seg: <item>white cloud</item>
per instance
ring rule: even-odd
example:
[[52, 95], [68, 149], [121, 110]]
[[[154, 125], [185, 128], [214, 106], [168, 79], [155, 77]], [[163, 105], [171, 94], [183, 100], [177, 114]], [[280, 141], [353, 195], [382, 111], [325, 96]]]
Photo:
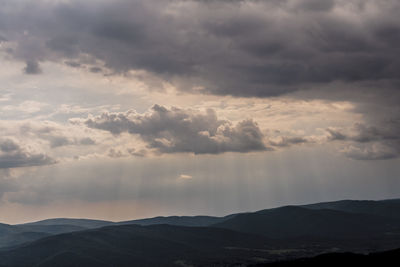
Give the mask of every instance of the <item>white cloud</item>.
[[181, 179], [192, 179], [193, 177], [193, 176], [186, 174], [182, 174], [178, 177]]

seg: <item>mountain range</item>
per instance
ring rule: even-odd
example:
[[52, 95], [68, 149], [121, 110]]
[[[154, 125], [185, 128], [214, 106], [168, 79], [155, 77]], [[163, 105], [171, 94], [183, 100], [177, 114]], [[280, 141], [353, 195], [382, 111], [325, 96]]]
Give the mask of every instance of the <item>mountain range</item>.
[[253, 212], [233, 214], [223, 217], [201, 216], [180, 216], [160, 217], [118, 222], [98, 220], [58, 218], [23, 224], [14, 225], [0, 224], [0, 267], [39, 266], [216, 266], [263, 264], [334, 252], [342, 252], [365, 253], [400, 248], [400, 199], [372, 201], [346, 200], [297, 206], [287, 206]]

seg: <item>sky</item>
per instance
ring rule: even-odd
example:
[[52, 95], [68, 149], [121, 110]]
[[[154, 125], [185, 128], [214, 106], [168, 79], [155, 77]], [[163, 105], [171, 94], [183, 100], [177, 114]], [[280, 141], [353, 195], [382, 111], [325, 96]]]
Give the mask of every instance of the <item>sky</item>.
[[55, 217], [91, 218], [117, 221], [163, 215], [224, 215], [235, 212], [251, 211], [285, 205], [344, 199], [384, 199], [400, 197], [400, 19], [400, 2], [396, 0], [116, 0], [0, 0], [0, 223], [19, 223]]

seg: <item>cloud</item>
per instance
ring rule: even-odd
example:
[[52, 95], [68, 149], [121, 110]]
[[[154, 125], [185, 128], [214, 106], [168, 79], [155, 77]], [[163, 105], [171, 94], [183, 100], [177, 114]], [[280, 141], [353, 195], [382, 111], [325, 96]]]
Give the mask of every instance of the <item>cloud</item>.
[[120, 158], [126, 156], [122, 151], [114, 149], [115, 148], [111, 148], [108, 153], [108, 156], [112, 158]]
[[347, 157], [357, 160], [384, 160], [396, 158], [400, 156], [400, 152], [395, 148], [385, 145], [378, 143], [372, 143], [374, 144], [362, 145], [351, 145], [345, 148], [342, 152], [344, 152]]
[[102, 134], [97, 131], [91, 130], [86, 127], [58, 123], [49, 121], [25, 120], [0, 120], [0, 128], [2, 132], [2, 136], [0, 139], [0, 169], [9, 168], [15, 168], [29, 166], [43, 166], [72, 160], [73, 158], [84, 157], [91, 154], [102, 154], [114, 144], [106, 141], [102, 136], [107, 134]]
[[9, 152], [15, 151], [19, 149], [19, 146], [13, 141], [9, 139], [5, 139], [7, 140], [2, 140], [0, 143], [0, 151], [8, 153]]
[[359, 160], [380, 160], [396, 158], [400, 157], [400, 130], [399, 123], [395, 121], [390, 121], [378, 126], [368, 126], [361, 123], [357, 123], [350, 129], [335, 129], [329, 128], [327, 129], [328, 135], [328, 140], [333, 141], [341, 141], [351, 144], [342, 150], [348, 157]]
[[288, 136], [280, 136], [276, 139], [270, 139], [268, 143], [268, 144], [272, 146], [283, 147], [287, 147], [293, 145], [297, 145], [302, 144], [311, 143], [315, 142], [312, 139], [312, 138], [297, 136], [292, 136], [294, 137]]
[[82, 137], [81, 133], [73, 132], [79, 130], [75, 128], [73, 130], [70, 125], [64, 125], [48, 121], [44, 121], [46, 122], [27, 123], [18, 124], [17, 130], [23, 132], [23, 138], [37, 139], [46, 141], [51, 148], [56, 148], [68, 146], [91, 146], [96, 144], [95, 140], [90, 137]]
[[49, 140], [50, 144], [51, 147], [54, 148], [68, 145], [72, 144], [71, 143], [69, 139], [63, 136], [49, 136], [47, 139]]
[[[122, 73], [132, 70], [142, 70], [158, 75], [183, 90], [194, 90], [215, 94], [249, 96], [272, 96], [312, 87], [320, 87], [324, 84], [339, 81], [346, 83], [389, 80], [399, 81], [400, 60], [398, 56], [400, 40], [399, 36], [400, 24], [397, 14], [400, 9], [400, 2], [393, 0], [376, 1], [372, 0], [331, 0], [327, 1], [307, 0], [259, 1], [255, 0], [239, 1], [161, 1], [157, 0], [141, 1], [116, 0], [111, 3], [106, 1], [52, 1], [35, 1], [35, 5], [20, 4], [7, 0], [3, 3], [8, 7], [0, 11], [0, 30], [9, 42], [17, 44], [12, 55], [17, 59], [27, 62], [26, 73], [40, 73], [39, 63], [46, 60], [63, 62], [66, 58], [77, 67], [81, 56], [88, 55], [101, 62], [114, 73]], [[100, 67], [93, 67], [91, 71], [99, 71]]]
[[129, 148], [128, 150], [127, 148], [127, 151], [130, 155], [139, 157], [143, 157], [146, 156], [147, 152], [147, 151], [143, 149], [137, 150], [133, 148]]
[[0, 169], [23, 167], [38, 166], [54, 164], [56, 161], [50, 157], [42, 153], [38, 153], [29, 151], [23, 148], [18, 144], [14, 141], [10, 139], [2, 139], [0, 142]]
[[178, 177], [181, 179], [191, 179], [194, 178], [190, 175], [184, 174], [182, 174]]
[[[41, 73], [40, 65], [49, 61], [58, 62], [82, 71], [111, 75], [125, 74], [133, 70], [142, 72], [144, 82], [156, 87], [163, 83], [151, 83], [149, 76], [171, 84], [180, 90], [201, 93], [253, 97], [268, 97], [286, 94], [303, 99], [321, 98], [326, 100], [339, 99], [353, 102], [363, 112], [364, 118], [360, 122], [380, 128], [391, 114], [399, 113], [397, 106], [400, 98], [397, 87], [400, 83], [399, 68], [400, 20], [397, 15], [400, 8], [400, 2], [393, 0], [376, 1], [372, 0], [329, 0], [325, 1], [301, 0], [186, 1], [182, 0], [166, 1], [157, 0], [141, 1], [116, 0], [111, 3], [107, 1], [35, 1], [35, 6], [25, 2], [6, 0], [1, 4], [8, 7], [0, 10], [0, 22], [1, 42], [13, 48], [7, 52], [8, 56], [26, 64], [25, 73]], [[147, 136], [140, 132], [133, 132], [142, 138], [149, 147], [163, 153], [187, 152], [200, 153], [219, 153], [227, 151], [254, 151], [263, 146], [282, 147], [311, 142], [311, 138], [290, 136], [272, 139], [265, 143], [252, 140], [242, 141], [242, 129], [255, 129], [254, 122], [249, 121], [241, 125], [227, 124], [230, 131], [207, 136], [208, 129], [198, 135], [191, 134], [199, 145], [189, 145], [182, 134], [178, 134], [169, 129], [166, 133]], [[397, 147], [397, 142], [374, 132], [372, 128], [360, 130], [359, 134], [341, 136], [331, 128], [330, 138], [358, 144], [368, 144], [374, 142], [386, 145], [393, 144]], [[80, 144], [80, 140], [60, 135], [46, 139], [53, 148], [62, 147], [72, 144]], [[125, 123], [113, 120], [111, 133], [130, 132]], [[395, 117], [394, 128], [399, 128], [399, 120]], [[215, 140], [216, 136], [224, 137], [227, 141]], [[247, 146], [254, 141], [253, 149]]]
[[339, 140], [346, 140], [348, 137], [343, 133], [339, 130], [332, 128], [327, 128], [326, 130], [328, 134], [328, 140], [332, 141]]
[[79, 140], [79, 144], [84, 145], [95, 145], [96, 143], [92, 138], [88, 137], [84, 138], [83, 138]]
[[71, 61], [65, 61], [64, 63], [68, 66], [75, 68], [77, 68], [81, 67], [81, 64], [79, 62]]
[[24, 71], [26, 74], [38, 74], [42, 73], [42, 71], [40, 67], [38, 62], [36, 61], [27, 61], [25, 66]]
[[91, 67], [90, 70], [90, 72], [94, 73], [98, 73], [102, 72], [102, 68], [98, 67]]
[[135, 135], [139, 135], [149, 148], [155, 149], [162, 153], [173, 153], [186, 152], [198, 154], [217, 154], [227, 152], [240, 152], [261, 151], [268, 150], [263, 141], [264, 137], [256, 122], [250, 119], [241, 121], [234, 125], [232, 122], [218, 119], [214, 110], [209, 109], [204, 113], [195, 112], [190, 110], [185, 110], [173, 107], [169, 109], [162, 106], [156, 105], [147, 113], [143, 114], [139, 114], [134, 111], [130, 111], [122, 113], [104, 113], [100, 116], [89, 118], [83, 122], [90, 128], [101, 129], [116, 135], [126, 132]]

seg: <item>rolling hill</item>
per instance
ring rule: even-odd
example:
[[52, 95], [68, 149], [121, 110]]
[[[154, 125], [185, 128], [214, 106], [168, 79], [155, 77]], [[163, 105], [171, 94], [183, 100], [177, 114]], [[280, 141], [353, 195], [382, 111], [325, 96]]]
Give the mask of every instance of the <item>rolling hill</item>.
[[[121, 225], [57, 235], [44, 238], [0, 253], [0, 266], [109, 266], [176, 266], [177, 262], [188, 264], [196, 263], [207, 265], [211, 262], [225, 261], [234, 262], [238, 259], [251, 258], [253, 254], [258, 254], [251, 249], [267, 249], [273, 242], [264, 237], [236, 232], [224, 229], [201, 227], [188, 227], [165, 225], [142, 226], [136, 225]], [[245, 248], [239, 251], [230, 249], [229, 248]]]
[[35, 222], [22, 224], [18, 225], [19, 226], [52, 226], [61, 225], [65, 226], [66, 225], [75, 226], [88, 229], [97, 228], [114, 224], [114, 222], [101, 220], [84, 219], [64, 218], [56, 218], [52, 219], [48, 219]]
[[51, 235], [69, 232], [85, 230], [86, 228], [74, 225], [61, 225], [63, 224], [55, 225], [26, 224], [24, 225], [14, 225], [0, 224], [0, 248], [15, 246], [27, 242], [33, 241]]
[[299, 267], [308, 266], [306, 267], [321, 266], [338, 266], [343, 264], [353, 266], [397, 266], [400, 259], [400, 249], [396, 249], [394, 250], [372, 253], [365, 255], [366, 254], [343, 253], [330, 253], [324, 254], [309, 258], [305, 258], [288, 261], [274, 262], [275, 263], [251, 265], [255, 267], [257, 266], [259, 267], [263, 266], [268, 267], [289, 267], [294, 266]]
[[317, 210], [322, 209], [327, 209], [340, 211], [352, 213], [356, 213], [373, 215], [392, 218], [400, 219], [400, 199], [393, 199], [391, 200], [383, 200], [379, 201], [365, 200], [347, 200], [328, 202], [319, 203], [300, 206], [305, 208]]
[[[364, 253], [392, 249], [400, 247], [400, 200], [365, 201], [344, 200], [298, 206], [288, 206], [245, 213], [233, 214], [223, 217], [201, 216], [179, 216], [159, 217], [119, 222], [83, 219], [71, 219], [59, 218], [18, 225], [0, 224], [0, 267], [45, 266], [204, 266], [214, 265], [218, 266], [245, 265], [312, 256], [334, 251], [339, 252], [351, 251]], [[349, 254], [333, 254], [337, 260], [350, 255], [349, 260], [365, 258], [364, 256]], [[328, 256], [316, 259], [324, 259]]]
[[400, 233], [400, 220], [365, 214], [355, 214], [335, 210], [321, 209], [316, 210], [294, 206], [287, 206], [279, 208], [264, 210], [252, 213], [240, 214], [223, 222], [215, 224], [213, 226], [237, 231], [263, 235], [270, 238], [296, 238], [305, 237], [340, 238], [349, 238], [369, 236], [379, 236], [393, 232]]
[[151, 218], [142, 219], [127, 221], [119, 222], [116, 224], [136, 224], [145, 226], [148, 225], [165, 224], [181, 226], [191, 226], [195, 227], [208, 226], [224, 221], [236, 215], [234, 214], [223, 217], [203, 216], [172, 216], [162, 217], [162, 216]]
[[16, 226], [4, 224], [0, 224], [0, 248], [10, 246], [12, 246], [20, 244], [34, 240], [36, 240], [49, 235], [50, 234], [40, 232], [24, 231]]

